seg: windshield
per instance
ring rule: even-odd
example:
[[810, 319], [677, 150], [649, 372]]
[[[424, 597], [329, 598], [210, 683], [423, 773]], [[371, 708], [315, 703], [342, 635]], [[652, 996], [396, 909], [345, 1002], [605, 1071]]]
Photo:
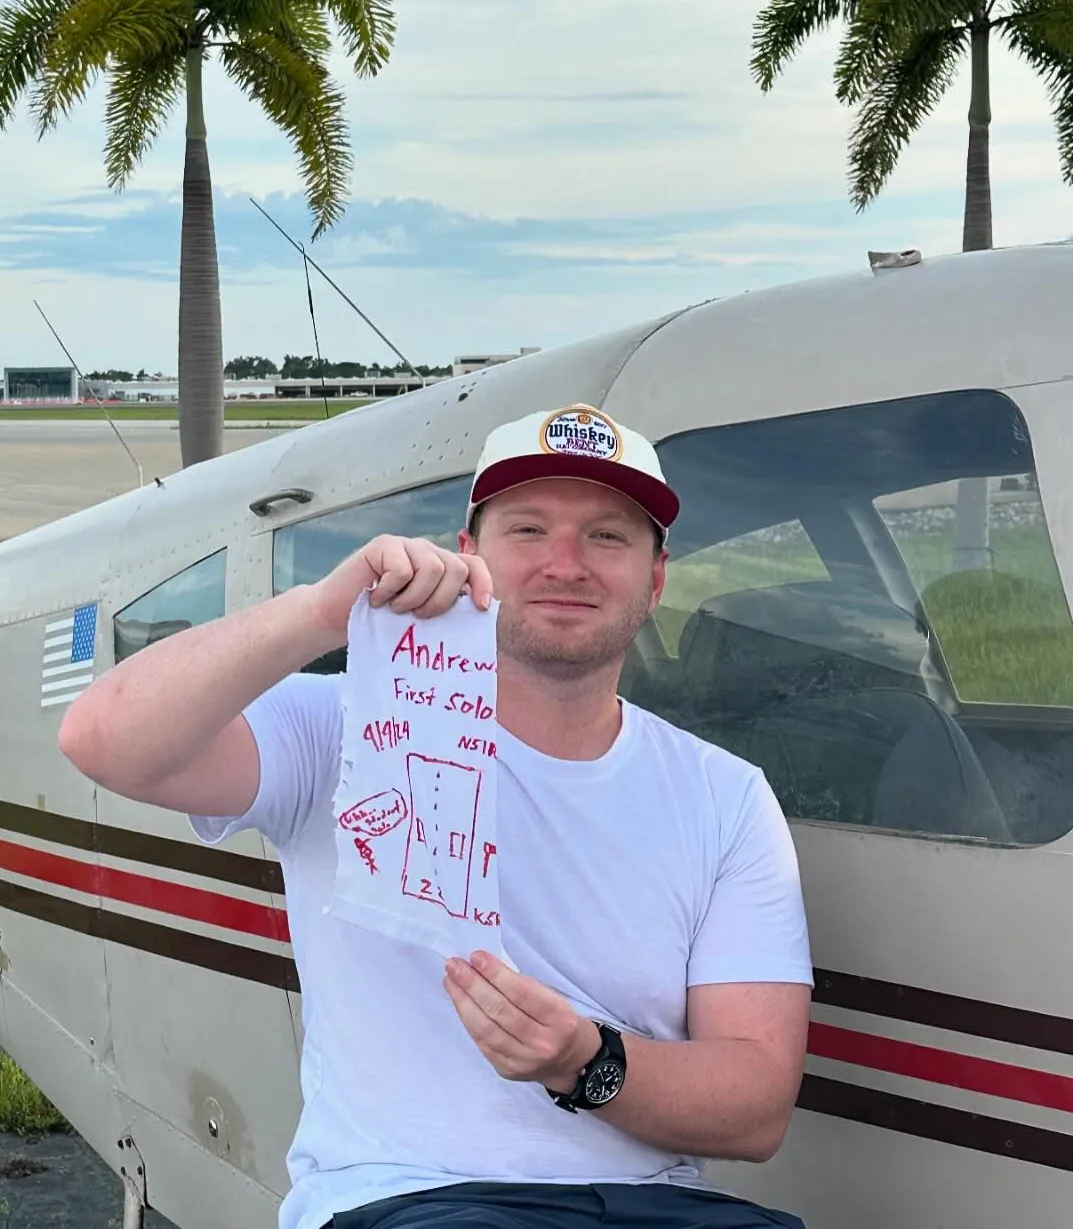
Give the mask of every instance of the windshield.
[[667, 588], [651, 627], [639, 637], [624, 679], [625, 694], [707, 739], [762, 766], [788, 814], [801, 818], [1012, 843], [1050, 841], [1072, 826], [1065, 799], [1073, 777], [1073, 628], [1043, 516], [1027, 427], [1015, 405], [998, 393], [975, 390], [707, 429], [668, 439], [658, 447], [665, 474], [682, 499], [683, 513], [671, 536]]

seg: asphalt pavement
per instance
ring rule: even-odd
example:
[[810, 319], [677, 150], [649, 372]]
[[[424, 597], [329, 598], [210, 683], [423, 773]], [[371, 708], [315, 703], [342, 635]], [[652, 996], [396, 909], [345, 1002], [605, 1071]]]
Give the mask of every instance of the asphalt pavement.
[[[35, 1141], [0, 1132], [0, 1229], [121, 1229], [123, 1216], [123, 1188], [120, 1180], [80, 1137], [74, 1134], [51, 1134]], [[145, 1229], [177, 1229], [174, 1224], [150, 1208], [144, 1218]]]
[[[139, 482], [137, 469], [106, 420], [4, 420], [0, 411], [0, 541], [136, 488]], [[141, 465], [145, 482], [174, 473], [182, 467], [177, 424], [165, 422], [121, 422], [116, 424], [130, 450]], [[265, 428], [234, 425], [225, 428], [224, 451], [231, 452], [267, 439], [292, 428]]]

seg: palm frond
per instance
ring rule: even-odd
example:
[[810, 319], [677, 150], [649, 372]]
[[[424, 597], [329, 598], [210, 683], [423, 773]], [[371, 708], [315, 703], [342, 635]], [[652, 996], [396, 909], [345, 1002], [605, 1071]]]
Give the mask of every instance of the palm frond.
[[970, 35], [964, 28], [949, 27], [920, 34], [901, 56], [890, 61], [872, 84], [860, 105], [850, 141], [850, 197], [856, 209], [861, 210], [877, 195], [895, 168], [901, 150], [942, 97], [954, 76], [959, 58], [969, 45]]
[[863, 22], [878, 22], [892, 29], [900, 29], [914, 33], [924, 33], [930, 30], [937, 31], [954, 25], [970, 23], [978, 6], [977, 0], [859, 0], [858, 19]]
[[182, 95], [184, 88], [184, 56], [168, 51], [161, 51], [145, 56], [117, 63], [112, 70], [106, 109], [107, 142], [105, 148], [105, 164], [109, 186], [115, 189], [122, 188], [164, 126], [169, 114]]
[[867, 93], [887, 65], [903, 48], [907, 39], [884, 22], [866, 21], [859, 15], [848, 23], [835, 63], [836, 98], [844, 104], [855, 105]]
[[270, 29], [284, 42], [298, 50], [303, 50], [310, 58], [326, 65], [332, 46], [332, 32], [322, 4], [314, 0], [303, 0], [286, 5], [286, 14], [277, 26], [260, 28]]
[[0, 131], [9, 123], [21, 93], [43, 70], [49, 44], [56, 25], [68, 6], [69, 0], [23, 0], [18, 4], [10, 4], [0, 10]]
[[1073, 56], [1062, 46], [1056, 46], [1044, 33], [1049, 27], [1030, 22], [1006, 25], [1004, 32], [1011, 46], [1044, 81], [1051, 103], [1055, 123], [1060, 164], [1063, 180], [1068, 185], [1073, 185]]
[[1062, 0], [1016, 0], [1009, 14], [994, 23], [999, 30], [1025, 30], [1034, 45], [1047, 45], [1060, 54], [1073, 54], [1073, 7]]
[[344, 95], [323, 66], [271, 34], [261, 33], [224, 48], [220, 57], [228, 73], [289, 137], [300, 162], [309, 207], [315, 218], [314, 239], [341, 216], [352, 163]]
[[203, 22], [206, 30], [222, 34], [238, 27], [248, 28], [252, 27], [273, 28], [285, 19], [287, 11], [292, 5], [290, 0], [213, 0], [210, 4], [204, 5]]
[[771, 89], [777, 76], [808, 37], [840, 19], [852, 21], [856, 14], [859, 0], [770, 0], [754, 21], [750, 70], [765, 93]]
[[353, 58], [355, 71], [359, 77], [375, 77], [388, 61], [394, 42], [396, 31], [396, 20], [389, 0], [326, 0], [326, 7], [338, 23], [343, 36], [348, 56]]
[[207, 38], [239, 42], [260, 32], [268, 32], [296, 45], [302, 45], [316, 59], [325, 58], [331, 49], [331, 33], [325, 15], [322, 0], [215, 0], [202, 21]]
[[837, 57], [835, 70], [836, 96], [843, 104], [856, 105], [864, 98], [889, 63], [906, 55], [921, 34], [970, 25], [977, 0], [860, 0], [856, 19], [849, 23]]
[[190, 7], [182, 0], [73, 0], [57, 24], [46, 54], [46, 61], [32, 105], [40, 134], [53, 127], [61, 116], [68, 114], [76, 103], [83, 100], [90, 85], [113, 59], [135, 59], [162, 51], [178, 53], [185, 48]]

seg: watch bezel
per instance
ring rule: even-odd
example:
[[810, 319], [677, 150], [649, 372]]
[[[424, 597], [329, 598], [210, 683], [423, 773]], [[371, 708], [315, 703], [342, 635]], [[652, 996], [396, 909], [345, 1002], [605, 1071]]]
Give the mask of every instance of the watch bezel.
[[[572, 1090], [568, 1093], [562, 1093], [546, 1088], [548, 1094], [559, 1107], [572, 1113], [577, 1113], [578, 1109], [593, 1110], [601, 1108], [609, 1103], [618, 1095], [624, 1085], [627, 1071], [626, 1055], [620, 1030], [605, 1022], [594, 1020], [600, 1033], [601, 1044], [596, 1053], [582, 1069]], [[609, 1068], [619, 1077], [610, 1094], [599, 1099], [589, 1096], [588, 1090], [592, 1079]]]
[[[593, 1105], [600, 1106], [607, 1104], [619, 1093], [624, 1083], [625, 1071], [623, 1064], [616, 1058], [612, 1056], [607, 1056], [600, 1061], [585, 1075], [582, 1093], [586, 1101]], [[617, 1080], [611, 1092], [606, 1095], [594, 1095], [590, 1090], [594, 1080], [609, 1070], [614, 1073]]]

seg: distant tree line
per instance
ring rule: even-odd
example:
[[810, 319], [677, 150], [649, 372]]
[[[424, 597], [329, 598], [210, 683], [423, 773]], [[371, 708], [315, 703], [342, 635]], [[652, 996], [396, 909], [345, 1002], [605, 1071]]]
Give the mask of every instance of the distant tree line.
[[[330, 378], [390, 377], [411, 374], [403, 365], [364, 364], [357, 362], [333, 362], [310, 355], [301, 356], [286, 354], [280, 367], [271, 359], [261, 356], [239, 356], [229, 361], [224, 368], [224, 377], [234, 380], [267, 380], [272, 376], [287, 379]], [[162, 378], [162, 372], [156, 372], [152, 378], [143, 368], [136, 373], [121, 369], [98, 370], [87, 373], [87, 379], [113, 383]], [[448, 366], [417, 365], [416, 370], [421, 376], [449, 376], [452, 369]]]
[[113, 382], [130, 382], [136, 380], [147, 380], [153, 378], [163, 378], [163, 373], [158, 371], [151, 377], [143, 367], [136, 373], [121, 369], [110, 369], [90, 372], [86, 374], [86, 379]]
[[[242, 356], [232, 359], [225, 367], [225, 375], [232, 379], [265, 379], [271, 376], [278, 376], [283, 379], [336, 378], [384, 377], [409, 374], [409, 369], [401, 365], [364, 364], [352, 361], [333, 362], [327, 359], [318, 360], [315, 356], [286, 354], [280, 367], [271, 360], [262, 356]], [[421, 376], [451, 375], [451, 367], [419, 365], [415, 368]]]

